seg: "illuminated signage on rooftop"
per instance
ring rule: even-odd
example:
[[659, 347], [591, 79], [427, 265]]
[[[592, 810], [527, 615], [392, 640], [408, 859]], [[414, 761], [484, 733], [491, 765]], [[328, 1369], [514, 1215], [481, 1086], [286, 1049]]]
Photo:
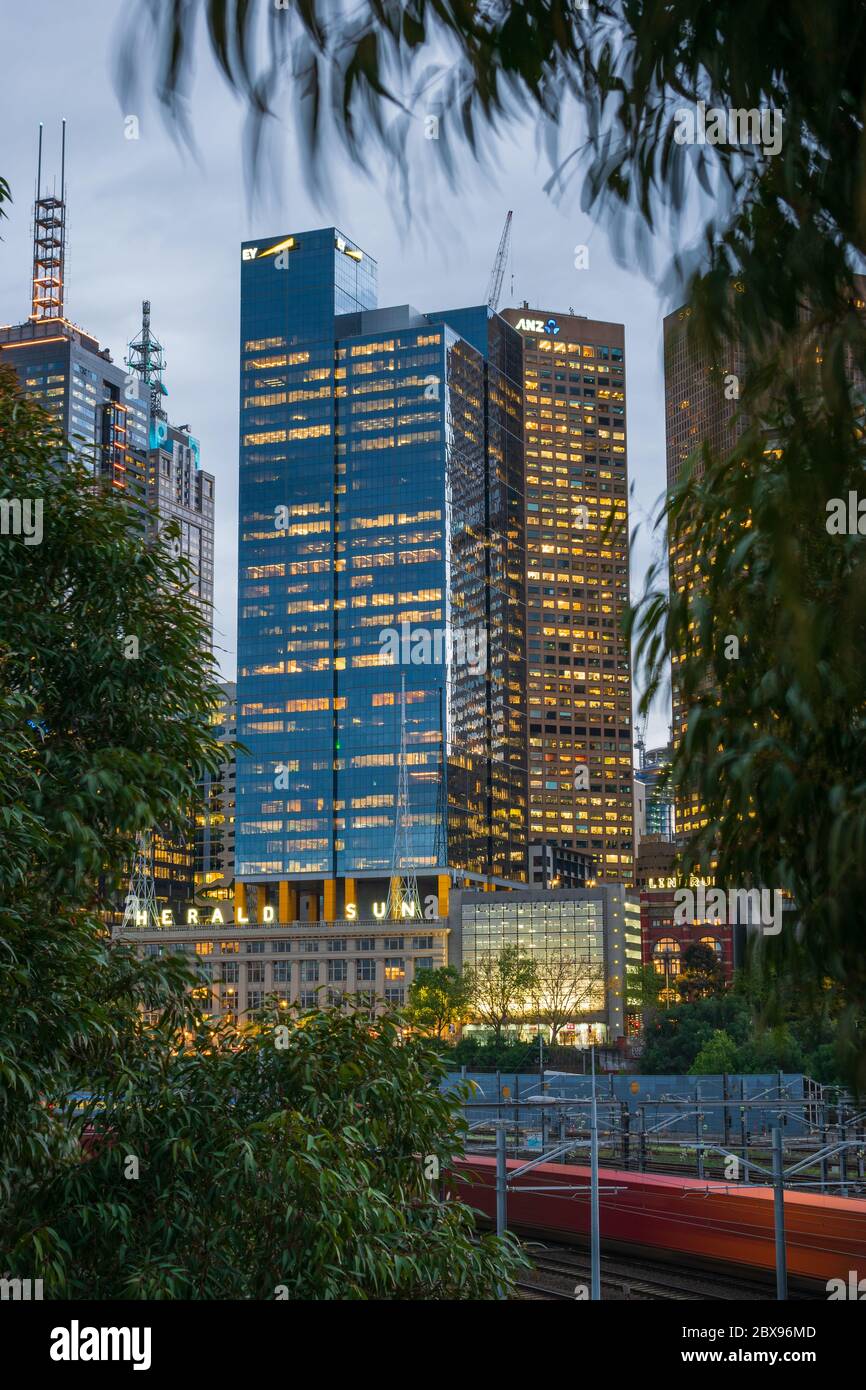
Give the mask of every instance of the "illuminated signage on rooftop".
[[242, 248], [242, 259], [246, 262], [277, 254], [295, 247], [296, 243], [294, 237], [288, 237], [270, 246], [262, 248], [257, 246], [246, 247]]
[[516, 326], [517, 330], [535, 333], [547, 333], [553, 336], [557, 335], [560, 331], [560, 327], [555, 319], [551, 318], [545, 321], [540, 319], [533, 319], [522, 317], [517, 321]]
[[335, 245], [337, 250], [358, 262], [362, 261], [364, 255], [358, 250], [350, 246], [342, 236], [335, 235]]

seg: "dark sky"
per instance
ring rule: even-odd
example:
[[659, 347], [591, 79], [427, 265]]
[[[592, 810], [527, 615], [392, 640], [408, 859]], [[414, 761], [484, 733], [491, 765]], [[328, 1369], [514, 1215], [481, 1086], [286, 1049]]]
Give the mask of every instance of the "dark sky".
[[[119, 363], [139, 325], [141, 299], [151, 299], [153, 330], [166, 349], [169, 418], [188, 425], [201, 442], [202, 465], [216, 475], [216, 633], [224, 676], [235, 675], [239, 242], [335, 223], [378, 261], [381, 305], [411, 302], [420, 310], [482, 303], [507, 209], [514, 209], [512, 247], [500, 307], [522, 303], [623, 322], [626, 329], [630, 477], [636, 485], [630, 524], [647, 518], [664, 486], [664, 429], [660, 320], [669, 307], [646, 278], [615, 263], [604, 225], [593, 226], [580, 211], [577, 190], [557, 205], [543, 190], [550, 169], [529, 124], [514, 128], [509, 139], [489, 146], [489, 169], [468, 168], [457, 191], [435, 172], [435, 149], [419, 146], [412, 158], [416, 166], [429, 154], [429, 167], [410, 170], [420, 194], [408, 228], [384, 176], [369, 179], [340, 157], [332, 162], [330, 195], [317, 205], [306, 190], [290, 115], [274, 131], [275, 164], [264, 172], [256, 201], [248, 199], [243, 172], [243, 111], [220, 79], [203, 44], [188, 99], [198, 153], [191, 155], [174, 143], [152, 98], [121, 106], [114, 88], [112, 64], [122, 0], [45, 0], [4, 8], [1, 172], [11, 184], [13, 201], [0, 232], [0, 322], [20, 322], [29, 312], [30, 243], [38, 122], [45, 122], [44, 172], [59, 172], [60, 119], [67, 118], [68, 270], [67, 316], [98, 338]], [[639, 593], [649, 555], [644, 526], [632, 558], [632, 594]], [[649, 745], [666, 740], [668, 713], [663, 705], [648, 724]], [[574, 246], [589, 246], [589, 270], [574, 269]], [[138, 116], [140, 139], [125, 139], [124, 116]], [[148, 91], [148, 52], [142, 52], [143, 88]]]

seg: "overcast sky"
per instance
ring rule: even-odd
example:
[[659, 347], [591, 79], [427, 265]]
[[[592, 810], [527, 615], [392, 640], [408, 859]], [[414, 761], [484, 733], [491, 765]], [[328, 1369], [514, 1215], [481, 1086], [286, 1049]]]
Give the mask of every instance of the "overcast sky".
[[[543, 190], [550, 169], [527, 125], [489, 153], [496, 173], [475, 170], [456, 192], [430, 170], [412, 170], [425, 202], [407, 228], [383, 179], [370, 181], [342, 160], [334, 162], [331, 194], [318, 206], [306, 191], [290, 120], [277, 131], [280, 168], [267, 175], [256, 201], [248, 200], [243, 171], [243, 111], [221, 81], [203, 47], [189, 98], [197, 158], [174, 143], [153, 100], [132, 112], [120, 104], [114, 87], [112, 63], [122, 0], [46, 0], [3, 8], [2, 172], [14, 197], [0, 232], [0, 322], [21, 322], [29, 310], [31, 231], [38, 123], [45, 123], [43, 174], [59, 173], [60, 119], [67, 118], [67, 315], [122, 361], [127, 343], [139, 329], [141, 300], [152, 300], [152, 328], [166, 350], [169, 416], [200, 438], [202, 465], [216, 476], [215, 628], [223, 675], [235, 676], [239, 242], [335, 223], [379, 262], [380, 305], [411, 303], [421, 310], [482, 303], [507, 209], [514, 209], [512, 247], [500, 307], [521, 302], [625, 323], [630, 477], [636, 487], [630, 524], [653, 514], [665, 477], [661, 320], [671, 307], [641, 274], [615, 263], [604, 226], [587, 223], [575, 194], [556, 205]], [[644, 525], [632, 558], [632, 595], [639, 594], [649, 554]], [[649, 722], [648, 744], [666, 741], [668, 710], [662, 705]], [[574, 269], [574, 245], [589, 245], [589, 270]], [[124, 117], [138, 116], [139, 139], [126, 139]]]

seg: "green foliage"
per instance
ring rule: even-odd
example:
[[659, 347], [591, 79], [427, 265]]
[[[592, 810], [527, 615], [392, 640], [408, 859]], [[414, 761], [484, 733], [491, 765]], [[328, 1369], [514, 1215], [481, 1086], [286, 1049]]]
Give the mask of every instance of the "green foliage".
[[466, 980], [460, 972], [453, 967], [447, 966], [432, 970], [424, 970], [417, 972], [410, 986], [406, 1014], [411, 1024], [420, 1031], [440, 1037], [449, 1026], [459, 1024], [465, 1016], [469, 1005], [469, 993]]
[[505, 1024], [521, 1017], [530, 1003], [532, 992], [537, 988], [539, 975], [537, 963], [517, 946], [511, 945], [502, 948], [498, 954], [483, 956], [464, 970], [468, 1001], [473, 1017], [492, 1030], [498, 1045]]
[[[68, 1153], [17, 1183], [0, 1228], [0, 1240], [21, 1276], [44, 1277], [53, 1297], [123, 1298], [462, 1299], [494, 1297], [498, 1284], [513, 1277], [520, 1262], [511, 1243], [475, 1234], [473, 1214], [456, 1202], [444, 1202], [425, 1177], [425, 1160], [434, 1155], [444, 1173], [463, 1136], [454, 1105], [437, 1087], [445, 1063], [423, 1042], [398, 1043], [398, 1015], [379, 1020], [373, 1030], [362, 1014], [328, 1011], [275, 1011], [240, 1048], [227, 1028], [207, 1028], [190, 1017], [185, 1048], [176, 1051], [167, 1026], [139, 1028], [99, 1082], [100, 1100], [66, 1121]], [[97, 1130], [84, 1155], [74, 1150], [86, 1123]]]
[[[473, 1033], [463, 1036], [450, 1053], [450, 1062], [457, 1067], [464, 1065], [471, 1071], [487, 1071], [530, 1072], [536, 1070], [539, 1064], [539, 1047], [537, 1041], [525, 1042], [502, 1040], [498, 1042], [491, 1036]], [[543, 1061], [548, 1066], [550, 1059], [550, 1049], [543, 1044]]]
[[778, 1071], [803, 1072], [818, 1082], [837, 1084], [843, 1082], [847, 1060], [845, 1033], [827, 1012], [818, 1024], [811, 1001], [791, 1001], [786, 1016], [770, 1023], [752, 988], [738, 980], [734, 989], [723, 995], [697, 999], [654, 1013], [648, 1021], [640, 1067], [642, 1074], [707, 1074], [725, 1071], [752, 1074]]
[[626, 989], [627, 999], [630, 1006], [647, 1010], [655, 1007], [665, 986], [664, 977], [657, 972], [650, 963], [640, 965], [628, 965], [626, 969]]
[[725, 987], [724, 970], [713, 949], [701, 943], [691, 943], [681, 953], [681, 972], [676, 978], [676, 988], [681, 997], [686, 1001], [722, 993]]
[[724, 1029], [716, 1029], [701, 1047], [693, 1063], [689, 1068], [689, 1074], [697, 1075], [706, 1074], [716, 1074], [738, 1071], [737, 1063], [738, 1051], [736, 1043]]
[[[425, 1181], [421, 1158], [435, 1154], [443, 1168], [462, 1143], [453, 1101], [438, 1093], [442, 1063], [424, 1042], [398, 1046], [396, 1017], [375, 1024], [338, 1012], [278, 1015], [286, 1047], [275, 1045], [276, 1016], [241, 1040], [224, 1028], [209, 1029], [193, 1012], [191, 967], [178, 957], [142, 960], [109, 940], [98, 919], [99, 880], [124, 874], [137, 831], [170, 821], [190, 800], [201, 769], [218, 767], [224, 751], [207, 730], [213, 703], [201, 620], [183, 592], [189, 573], [162, 546], [146, 546], [136, 517], [71, 460], [44, 412], [18, 395], [12, 374], [0, 369], [0, 495], [44, 501], [44, 542], [28, 547], [19, 536], [0, 537], [0, 763], [3, 769], [0, 876], [0, 1272], [44, 1280], [47, 1298], [271, 1298], [282, 1284], [290, 1297], [492, 1298], [519, 1266], [511, 1245], [475, 1236], [470, 1212], [439, 1199]], [[124, 658], [122, 636], [139, 636], [140, 659]], [[92, 1097], [76, 1109], [73, 1092]]]

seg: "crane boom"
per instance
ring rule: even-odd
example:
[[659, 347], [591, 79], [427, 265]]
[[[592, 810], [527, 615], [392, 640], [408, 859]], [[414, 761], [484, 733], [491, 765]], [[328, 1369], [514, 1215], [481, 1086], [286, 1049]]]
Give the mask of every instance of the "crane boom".
[[488, 290], [487, 301], [488, 305], [491, 309], [496, 310], [499, 302], [507, 257], [512, 217], [513, 213], [510, 209], [507, 214], [498, 249], [491, 274]]

